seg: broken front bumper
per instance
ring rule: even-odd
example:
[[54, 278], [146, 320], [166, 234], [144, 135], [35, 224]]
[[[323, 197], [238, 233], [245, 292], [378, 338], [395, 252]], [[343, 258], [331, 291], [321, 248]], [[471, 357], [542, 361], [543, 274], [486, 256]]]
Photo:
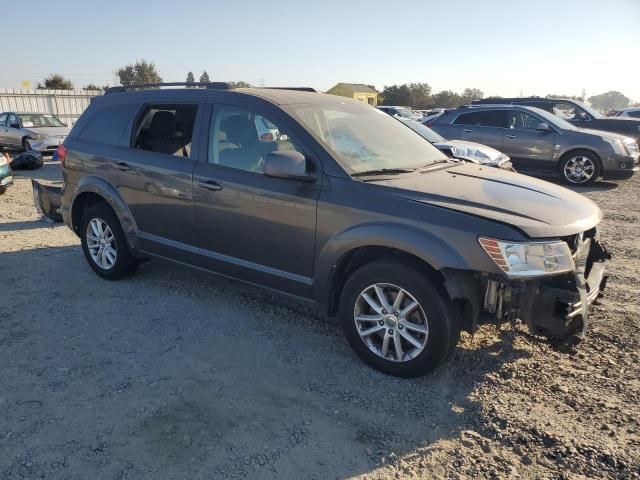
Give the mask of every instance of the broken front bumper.
[[607, 280], [605, 263], [611, 256], [602, 244], [594, 238], [586, 238], [580, 242], [574, 253], [574, 260], [576, 267], [574, 272], [546, 278], [523, 280], [488, 280], [484, 306], [489, 312], [493, 311], [497, 317], [518, 318], [526, 323], [531, 332], [553, 338], [565, 338], [571, 335], [583, 336], [586, 332], [591, 307], [602, 294]]

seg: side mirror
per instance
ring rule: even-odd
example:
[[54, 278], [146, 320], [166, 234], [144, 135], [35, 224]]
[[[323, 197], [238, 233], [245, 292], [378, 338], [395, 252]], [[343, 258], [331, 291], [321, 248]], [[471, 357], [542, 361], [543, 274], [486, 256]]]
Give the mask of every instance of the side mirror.
[[541, 122], [536, 126], [536, 130], [540, 132], [550, 132], [551, 130], [550, 126], [546, 123], [545, 122]]
[[267, 155], [264, 166], [264, 174], [271, 177], [302, 181], [311, 183], [316, 181], [317, 177], [313, 172], [307, 171], [307, 162], [305, 156], [296, 151], [274, 151]]

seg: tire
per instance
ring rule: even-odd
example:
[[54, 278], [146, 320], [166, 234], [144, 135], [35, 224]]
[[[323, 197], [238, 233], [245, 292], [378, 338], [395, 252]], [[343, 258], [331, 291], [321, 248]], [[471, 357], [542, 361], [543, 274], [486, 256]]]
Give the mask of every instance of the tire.
[[23, 137], [21, 142], [23, 150], [26, 151], [30, 151], [31, 149], [31, 147], [28, 141], [27, 137]]
[[0, 195], [2, 195], [7, 192], [7, 187], [5, 186], [0, 186]]
[[[574, 186], [582, 186], [592, 184], [601, 174], [601, 166], [599, 158], [592, 152], [585, 150], [577, 150], [568, 153], [563, 156], [559, 168], [560, 176], [563, 183]], [[576, 175], [571, 176], [572, 167]]]
[[[87, 261], [96, 274], [103, 278], [110, 280], [116, 280], [128, 276], [136, 270], [138, 263], [136, 259], [132, 256], [125, 239], [119, 220], [111, 208], [105, 203], [99, 203], [86, 209], [83, 214], [80, 226], [81, 244]], [[104, 257], [100, 254], [104, 250]], [[101, 237], [100, 230], [104, 233]], [[101, 243], [101, 239], [106, 240]]]
[[[424, 375], [435, 369], [455, 348], [460, 334], [459, 320], [452, 303], [444, 291], [427, 277], [408, 265], [390, 260], [370, 263], [355, 271], [348, 279], [342, 291], [340, 303], [340, 317], [344, 332], [350, 345], [360, 358], [376, 370], [399, 377], [410, 378]], [[393, 311], [401, 312], [415, 301], [419, 305], [405, 317], [381, 314], [366, 300], [363, 294], [367, 293], [377, 307], [381, 307], [382, 303], [374, 285], [379, 287]], [[395, 308], [390, 302], [397, 300], [398, 288], [404, 291], [400, 305]], [[383, 357], [384, 341], [389, 335], [387, 357]], [[422, 349], [408, 341], [407, 334], [422, 345]], [[423, 327], [426, 322], [426, 332], [421, 332], [415, 327]], [[376, 327], [378, 332], [362, 335], [364, 331], [372, 331]], [[399, 356], [396, 341], [400, 341], [400, 349], [403, 353]]]

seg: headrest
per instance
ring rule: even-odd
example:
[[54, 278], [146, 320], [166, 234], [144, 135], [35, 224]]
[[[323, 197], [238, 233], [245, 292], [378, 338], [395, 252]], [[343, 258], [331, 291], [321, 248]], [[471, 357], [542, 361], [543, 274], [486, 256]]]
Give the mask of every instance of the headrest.
[[168, 111], [157, 111], [153, 117], [150, 126], [150, 132], [153, 136], [160, 137], [171, 137], [175, 135], [176, 131], [176, 123], [174, 114]]
[[254, 122], [246, 118], [236, 115], [228, 118], [224, 121], [222, 128], [226, 134], [228, 141], [234, 144], [245, 146], [254, 144], [258, 142], [257, 131]]

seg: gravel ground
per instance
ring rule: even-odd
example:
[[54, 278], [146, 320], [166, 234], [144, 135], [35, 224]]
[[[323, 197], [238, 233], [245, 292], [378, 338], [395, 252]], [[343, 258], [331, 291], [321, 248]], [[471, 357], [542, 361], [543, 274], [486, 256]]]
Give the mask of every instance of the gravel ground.
[[574, 350], [564, 354], [510, 326], [483, 325], [473, 338], [465, 334], [451, 359], [431, 376], [413, 380], [394, 379], [369, 369], [353, 355], [335, 321], [322, 319], [317, 313], [282, 303], [230, 281], [159, 261], [148, 262], [130, 279], [113, 283], [99, 279], [86, 264], [76, 237], [66, 228], [40, 220], [32, 205], [30, 178], [58, 178], [59, 165], [50, 164], [37, 171], [16, 174], [15, 184], [0, 200], [0, 289], [3, 293], [0, 320], [0, 479], [46, 479], [379, 478], [640, 478], [640, 314], [638, 302], [640, 245], [638, 241], [640, 177], [627, 182], [599, 184], [582, 192], [600, 205], [606, 215], [600, 232], [614, 254], [608, 291], [593, 318], [589, 337]]

